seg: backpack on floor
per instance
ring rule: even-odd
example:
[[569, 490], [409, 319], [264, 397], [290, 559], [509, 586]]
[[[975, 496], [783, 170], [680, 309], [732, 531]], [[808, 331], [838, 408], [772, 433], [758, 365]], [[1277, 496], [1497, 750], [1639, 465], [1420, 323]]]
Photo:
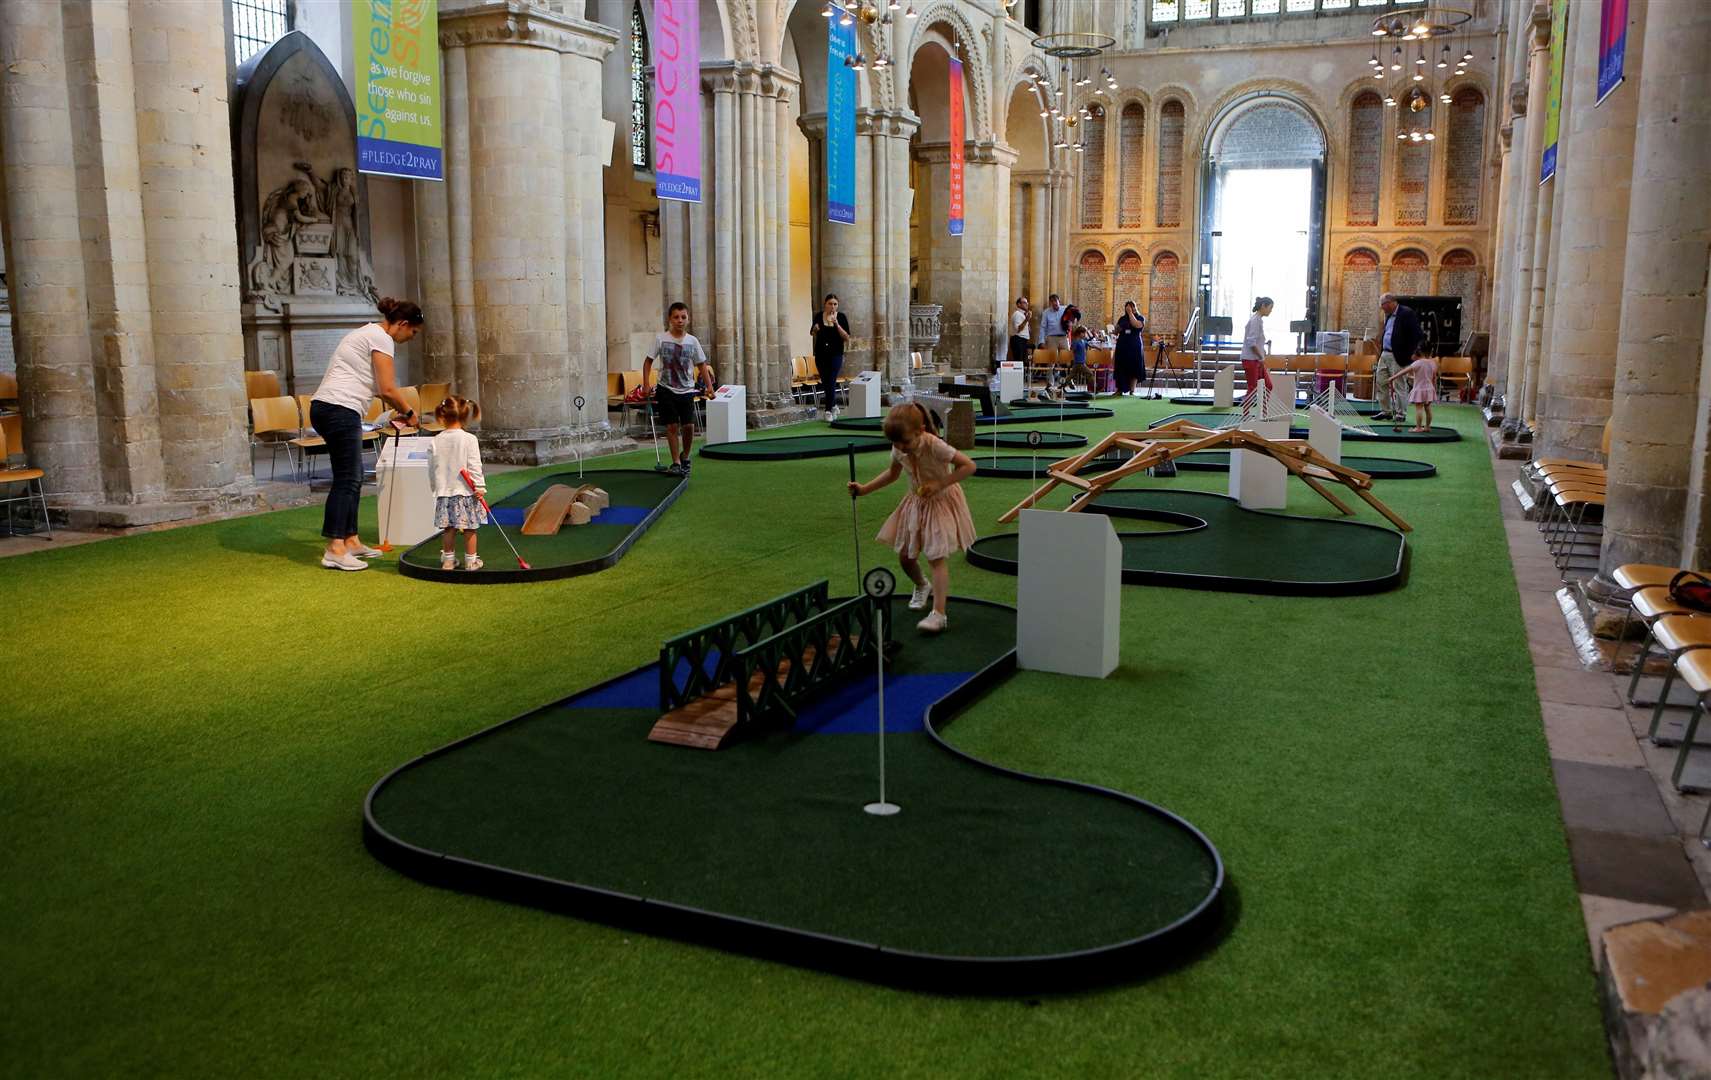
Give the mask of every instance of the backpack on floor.
[[1674, 575], [1670, 582], [1668, 594], [1671, 601], [1681, 607], [1702, 612], [1711, 612], [1711, 578], [1690, 570], [1683, 570]]

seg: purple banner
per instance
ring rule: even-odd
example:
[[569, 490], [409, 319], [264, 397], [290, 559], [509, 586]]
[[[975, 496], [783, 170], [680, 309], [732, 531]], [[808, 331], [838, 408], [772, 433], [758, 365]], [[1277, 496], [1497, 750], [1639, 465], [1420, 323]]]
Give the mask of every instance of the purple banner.
[[1629, 0], [1602, 0], [1596, 104], [1600, 104], [1625, 79], [1624, 66]]
[[654, 86], [653, 119], [655, 182], [658, 199], [701, 203], [701, 123], [699, 65], [699, 0], [654, 0]]

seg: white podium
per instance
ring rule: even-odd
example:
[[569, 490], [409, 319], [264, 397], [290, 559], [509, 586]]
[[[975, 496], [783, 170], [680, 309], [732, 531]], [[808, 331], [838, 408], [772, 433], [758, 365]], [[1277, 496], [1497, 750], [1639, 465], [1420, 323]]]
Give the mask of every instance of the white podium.
[[434, 517], [435, 498], [432, 490], [430, 449], [431, 437], [413, 436], [387, 439], [377, 461], [376, 478], [378, 483], [379, 541], [401, 547], [413, 546], [435, 534]]
[[1235, 368], [1230, 365], [1221, 365], [1214, 377], [1213, 384], [1213, 404], [1215, 408], [1229, 408], [1234, 406], [1234, 384]]
[[998, 392], [999, 402], [1006, 403], [1024, 398], [1025, 390], [1025, 382], [1024, 365], [1020, 362], [1005, 361], [1000, 364], [998, 370]]
[[706, 444], [716, 444], [746, 441], [746, 389], [743, 385], [720, 385], [706, 405]]
[[[1242, 507], [1252, 509], [1281, 509], [1286, 507], [1288, 470], [1273, 458], [1246, 450], [1232, 452], [1227, 492], [1237, 499]], [[1287, 439], [1289, 432], [1289, 421], [1266, 421], [1241, 426], [1243, 430], [1249, 430], [1268, 439]]]
[[1325, 409], [1315, 405], [1309, 411], [1309, 445], [1316, 451], [1335, 463], [1341, 464], [1340, 452], [1342, 437], [1342, 428]]
[[[1293, 415], [1296, 403], [1296, 381], [1293, 373], [1277, 372], [1270, 372], [1273, 387], [1268, 393], [1265, 412], [1266, 421], [1279, 420], [1284, 421], [1286, 428]], [[1288, 437], [1286, 431], [1282, 437]]]
[[1098, 513], [1023, 510], [1020, 515], [1020, 537], [1017, 618], [1018, 667], [1095, 678], [1107, 677], [1116, 667], [1119, 659], [1121, 598], [1121, 546], [1110, 518]]
[[862, 371], [851, 383], [848, 391], [849, 415], [859, 418], [869, 418], [882, 416], [882, 386], [879, 371]]

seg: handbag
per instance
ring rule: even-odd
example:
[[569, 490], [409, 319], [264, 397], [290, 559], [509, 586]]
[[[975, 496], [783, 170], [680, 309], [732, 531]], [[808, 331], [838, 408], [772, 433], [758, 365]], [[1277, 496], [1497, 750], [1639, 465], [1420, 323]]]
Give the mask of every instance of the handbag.
[[1683, 570], [1673, 576], [1668, 587], [1669, 599], [1678, 606], [1691, 610], [1703, 612], [1711, 612], [1711, 578], [1690, 570]]

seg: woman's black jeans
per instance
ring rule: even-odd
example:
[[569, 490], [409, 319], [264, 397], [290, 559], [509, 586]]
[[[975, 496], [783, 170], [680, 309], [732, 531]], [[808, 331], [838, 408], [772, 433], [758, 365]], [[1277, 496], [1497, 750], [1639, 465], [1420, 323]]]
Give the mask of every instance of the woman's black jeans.
[[821, 378], [825, 412], [829, 414], [836, 406], [837, 381], [840, 374], [844, 358], [841, 353], [836, 355], [816, 358], [816, 365]]
[[332, 483], [325, 506], [322, 536], [341, 540], [357, 533], [357, 516], [362, 480], [362, 416], [354, 410], [314, 399], [310, 407], [310, 425], [325, 442], [332, 471]]

